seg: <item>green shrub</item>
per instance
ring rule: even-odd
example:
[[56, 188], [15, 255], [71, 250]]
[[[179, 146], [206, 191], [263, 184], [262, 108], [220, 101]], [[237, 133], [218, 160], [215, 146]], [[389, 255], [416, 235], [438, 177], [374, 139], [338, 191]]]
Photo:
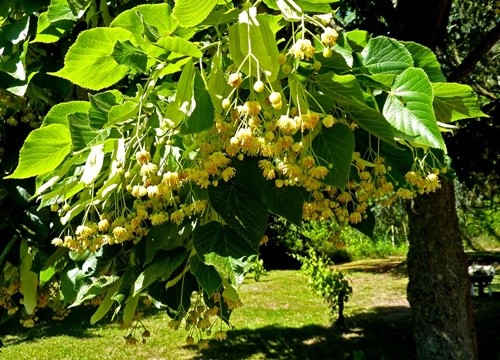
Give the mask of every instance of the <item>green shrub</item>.
[[336, 313], [338, 313], [336, 324], [340, 326], [345, 326], [343, 312], [344, 304], [349, 298], [352, 293], [352, 288], [349, 282], [345, 277], [343, 273], [333, 268], [333, 264], [326, 256], [321, 256], [313, 249], [309, 249], [306, 256], [296, 255], [293, 256], [301, 262], [301, 269], [305, 277], [307, 277], [309, 286], [329, 305], [331, 320], [333, 321]]

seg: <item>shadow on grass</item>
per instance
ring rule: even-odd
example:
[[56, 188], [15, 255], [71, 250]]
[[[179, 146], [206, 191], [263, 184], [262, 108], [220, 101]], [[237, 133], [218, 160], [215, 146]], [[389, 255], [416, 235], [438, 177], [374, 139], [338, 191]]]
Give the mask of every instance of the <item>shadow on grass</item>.
[[34, 341], [41, 338], [60, 336], [66, 336], [78, 338], [93, 338], [100, 337], [91, 331], [99, 326], [92, 326], [89, 320], [95, 310], [96, 309], [76, 308], [64, 319], [59, 321], [52, 320], [43, 313], [39, 314], [40, 320], [34, 328], [25, 328], [19, 324], [14, 322], [8, 322], [2, 325], [0, 331], [0, 336], [7, 335], [15, 337], [4, 345], [12, 345]]
[[473, 297], [473, 305], [477, 339], [479, 355], [479, 359], [500, 359], [500, 292], [494, 292], [492, 297], [484, 296], [481, 297], [477, 296]]
[[348, 330], [342, 330], [334, 327], [328, 328], [317, 325], [309, 325], [299, 328], [291, 328], [279, 326], [268, 326], [257, 329], [239, 329], [228, 332], [229, 339], [221, 343], [212, 340], [209, 349], [200, 352], [196, 359], [246, 359], [256, 356], [260, 358], [283, 360], [324, 359], [409, 359], [415, 358], [411, 330], [410, 313], [408, 307], [379, 307], [370, 312], [350, 316], [347, 320]]
[[407, 264], [405, 259], [401, 258], [390, 258], [388, 259], [383, 259], [369, 260], [357, 261], [345, 264], [338, 266], [339, 270], [351, 272], [359, 272], [377, 274], [383, 274], [388, 273], [396, 277], [407, 277]]

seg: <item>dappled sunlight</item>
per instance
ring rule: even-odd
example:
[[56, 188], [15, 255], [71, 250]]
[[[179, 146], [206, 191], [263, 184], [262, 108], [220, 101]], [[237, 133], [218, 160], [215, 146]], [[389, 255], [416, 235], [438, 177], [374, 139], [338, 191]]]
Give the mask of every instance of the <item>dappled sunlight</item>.
[[373, 309], [368, 312], [351, 316], [347, 320], [348, 329], [344, 330], [334, 327], [314, 325], [306, 325], [298, 328], [274, 325], [265, 326], [254, 329], [238, 329], [228, 332], [229, 337], [227, 341], [222, 343], [212, 341], [209, 349], [202, 351], [195, 359], [223, 359], [222, 353], [228, 359], [315, 359], [352, 359], [355, 353], [363, 352], [367, 358], [403, 359], [410, 359], [414, 358], [413, 344], [411, 338], [411, 330], [409, 309], [405, 307], [387, 307]]

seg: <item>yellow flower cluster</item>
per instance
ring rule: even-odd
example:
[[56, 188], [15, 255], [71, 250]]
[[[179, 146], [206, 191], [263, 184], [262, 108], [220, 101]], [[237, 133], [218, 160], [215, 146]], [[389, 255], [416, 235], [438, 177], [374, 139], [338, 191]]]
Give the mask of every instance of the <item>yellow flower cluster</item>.
[[[178, 330], [184, 322], [184, 329], [189, 332], [185, 342], [189, 345], [195, 344], [195, 334], [198, 338], [197, 346], [201, 349], [208, 348], [208, 341], [202, 338], [203, 334], [209, 336], [213, 335], [216, 340], [221, 341], [227, 339], [227, 333], [222, 330], [222, 322], [220, 310], [223, 300], [230, 310], [240, 306], [242, 302], [234, 302], [222, 296], [220, 292], [215, 292], [211, 298], [212, 302], [220, 305], [215, 305], [207, 306], [204, 301], [202, 292], [193, 292], [191, 299], [191, 306], [186, 316], [183, 321], [174, 319], [169, 322], [168, 326], [174, 330]], [[215, 326], [219, 329], [213, 333]]]

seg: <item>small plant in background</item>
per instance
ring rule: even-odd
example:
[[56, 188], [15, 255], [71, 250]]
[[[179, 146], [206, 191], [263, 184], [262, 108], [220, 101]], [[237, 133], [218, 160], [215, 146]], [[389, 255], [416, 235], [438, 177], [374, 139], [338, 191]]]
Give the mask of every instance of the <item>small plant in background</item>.
[[307, 277], [309, 286], [319, 295], [320, 295], [329, 306], [332, 323], [337, 312], [338, 316], [335, 325], [345, 328], [345, 319], [343, 313], [344, 305], [352, 293], [352, 288], [348, 280], [342, 272], [333, 268], [333, 263], [327, 257], [318, 255], [314, 249], [308, 249], [307, 256], [303, 256], [295, 254], [294, 257], [300, 261], [301, 265], [301, 269], [305, 277]]
[[253, 276], [255, 281], [259, 281], [261, 277], [262, 276], [266, 275], [266, 271], [264, 267], [264, 263], [262, 259], [261, 259], [257, 256], [255, 256], [253, 261], [252, 262], [250, 272]]

